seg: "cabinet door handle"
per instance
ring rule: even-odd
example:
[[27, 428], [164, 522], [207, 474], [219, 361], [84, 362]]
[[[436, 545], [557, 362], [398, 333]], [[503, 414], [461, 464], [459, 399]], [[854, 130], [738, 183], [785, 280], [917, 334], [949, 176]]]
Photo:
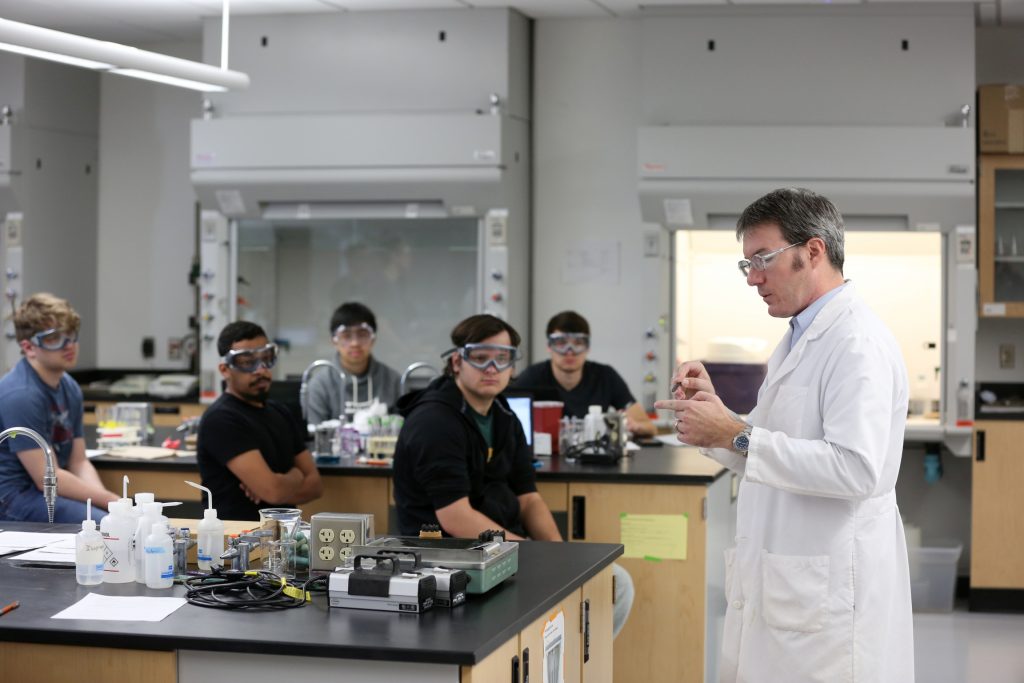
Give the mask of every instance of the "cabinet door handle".
[[981, 462], [985, 460], [985, 433], [982, 429], [976, 432], [976, 461]]
[[585, 496], [572, 496], [572, 513], [573, 517], [572, 524], [572, 539], [577, 540], [585, 539], [586, 535], [586, 500]]
[[519, 683], [520, 661], [518, 655], [514, 655], [511, 660], [511, 683]]
[[529, 648], [524, 648], [522, 655], [522, 683], [529, 683], [530, 678], [529, 659]]
[[590, 601], [589, 598], [584, 600], [582, 612], [583, 624], [583, 662], [586, 663], [589, 661], [590, 629]]

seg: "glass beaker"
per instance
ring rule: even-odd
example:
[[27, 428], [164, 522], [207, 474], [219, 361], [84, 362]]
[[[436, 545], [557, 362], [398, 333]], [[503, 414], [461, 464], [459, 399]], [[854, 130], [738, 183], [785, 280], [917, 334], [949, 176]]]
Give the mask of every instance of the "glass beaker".
[[278, 540], [282, 539], [293, 540], [296, 528], [301, 519], [301, 510], [296, 508], [265, 508], [259, 510], [261, 526], [265, 529], [270, 529], [273, 533], [272, 540]]
[[287, 579], [294, 579], [296, 574], [296, 540], [288, 538], [269, 542], [269, 550], [264, 568], [280, 577]]

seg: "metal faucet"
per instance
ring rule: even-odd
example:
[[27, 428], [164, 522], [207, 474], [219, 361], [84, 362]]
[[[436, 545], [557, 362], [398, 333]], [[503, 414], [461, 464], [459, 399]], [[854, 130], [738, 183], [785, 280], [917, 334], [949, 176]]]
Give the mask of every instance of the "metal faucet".
[[0, 432], [0, 443], [10, 437], [27, 436], [36, 442], [42, 450], [46, 459], [46, 467], [43, 479], [43, 493], [47, 508], [49, 523], [53, 524], [57, 492], [57, 482], [54, 453], [51, 447], [38, 432], [26, 427], [14, 426]]
[[249, 571], [250, 555], [253, 550], [261, 546], [263, 537], [271, 537], [274, 533], [266, 529], [247, 533], [230, 539], [230, 548], [220, 555], [220, 559], [231, 559], [231, 569], [241, 571]]
[[408, 378], [417, 371], [423, 369], [428, 369], [433, 373], [433, 377], [436, 377], [441, 374], [438, 369], [426, 362], [414, 362], [407, 367], [401, 376], [400, 381], [399, 396], [406, 394], [406, 386]]

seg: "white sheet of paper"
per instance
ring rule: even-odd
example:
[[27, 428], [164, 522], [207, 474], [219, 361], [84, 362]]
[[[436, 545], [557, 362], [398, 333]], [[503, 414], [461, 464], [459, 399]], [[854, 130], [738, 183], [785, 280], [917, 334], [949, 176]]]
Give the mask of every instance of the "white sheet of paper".
[[104, 449], [91, 449], [87, 448], [85, 452], [87, 458], [92, 458], [107, 454], [109, 452]]
[[69, 538], [73, 549], [74, 540], [74, 534], [60, 533], [56, 534], [35, 532], [6, 531], [0, 533], [0, 555], [16, 551], [26, 550], [68, 541]]
[[681, 443], [678, 438], [678, 433], [672, 433], [670, 434], [665, 434], [657, 435], [655, 438], [659, 441], [667, 445], [680, 446], [685, 445]]
[[51, 617], [55, 619], [72, 619], [118, 621], [144, 621], [153, 622], [162, 620], [186, 603], [185, 598], [165, 597], [113, 596], [90, 593], [76, 603]]
[[59, 540], [29, 552], [14, 556], [8, 559], [24, 561], [39, 561], [69, 564], [75, 564], [75, 539], [73, 535], [67, 534], [60, 534]]

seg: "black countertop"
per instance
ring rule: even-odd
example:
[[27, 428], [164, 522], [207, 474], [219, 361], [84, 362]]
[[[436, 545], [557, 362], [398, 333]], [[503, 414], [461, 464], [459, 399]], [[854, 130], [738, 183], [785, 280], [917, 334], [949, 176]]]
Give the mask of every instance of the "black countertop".
[[[73, 568], [44, 568], [21, 565], [0, 557], [0, 605], [19, 599], [20, 607], [0, 618], [0, 641], [160, 650], [196, 650], [465, 665], [474, 665], [552, 608], [623, 553], [621, 545], [606, 544], [525, 542], [520, 545], [518, 574], [484, 596], [473, 595], [465, 605], [452, 609], [436, 608], [422, 615], [330, 608], [325, 594], [318, 594], [305, 607], [275, 612], [240, 612], [209, 609], [186, 604], [161, 622], [129, 622], [49, 619], [90, 592], [108, 595], [184, 596], [184, 588], [176, 585], [172, 590], [151, 590], [140, 584], [103, 584], [91, 587], [77, 586]], [[3, 522], [3, 530], [74, 532], [78, 525], [49, 525]]]
[[[665, 446], [660, 448], [644, 448], [621, 460], [616, 465], [587, 465], [566, 461], [558, 456], [538, 458], [537, 480], [541, 482], [559, 481], [682, 484], [710, 484], [727, 470], [720, 464], [700, 454], [697, 448]], [[90, 459], [98, 469], [147, 469], [155, 471], [172, 471], [193, 472], [198, 470], [195, 456], [180, 456], [149, 460], [138, 460], [106, 456], [99, 456]], [[354, 458], [343, 458], [340, 463], [318, 464], [322, 476], [352, 476], [391, 477], [391, 467], [356, 464]]]

